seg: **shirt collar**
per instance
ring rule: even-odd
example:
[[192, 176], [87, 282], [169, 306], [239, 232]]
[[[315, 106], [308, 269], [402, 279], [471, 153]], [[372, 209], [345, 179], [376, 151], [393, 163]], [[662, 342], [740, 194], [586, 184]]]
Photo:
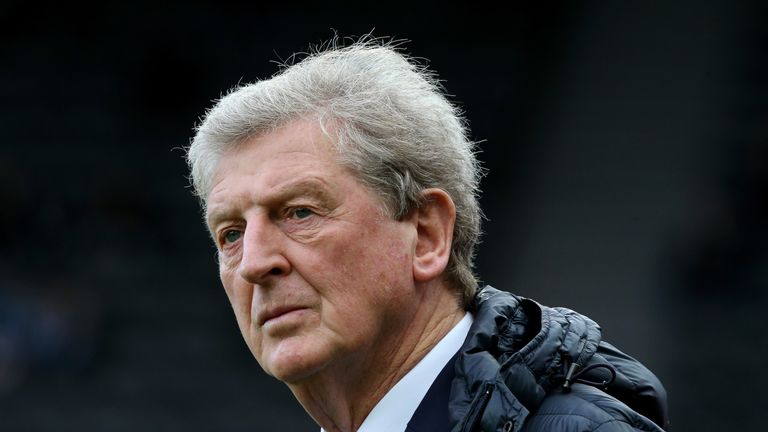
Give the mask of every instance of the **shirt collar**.
[[459, 350], [467, 336], [473, 320], [472, 315], [467, 312], [462, 319], [415, 366], [392, 387], [370, 412], [357, 432], [403, 431], [439, 373], [455, 353]]

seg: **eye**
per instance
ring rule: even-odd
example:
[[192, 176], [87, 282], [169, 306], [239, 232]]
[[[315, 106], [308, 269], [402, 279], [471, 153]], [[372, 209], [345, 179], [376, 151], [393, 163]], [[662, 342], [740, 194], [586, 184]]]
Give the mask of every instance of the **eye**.
[[224, 242], [226, 244], [234, 243], [235, 242], [242, 236], [242, 232], [237, 230], [229, 230], [225, 232], [223, 236]]
[[300, 207], [293, 210], [293, 216], [298, 219], [304, 219], [314, 214], [312, 210], [302, 207]]

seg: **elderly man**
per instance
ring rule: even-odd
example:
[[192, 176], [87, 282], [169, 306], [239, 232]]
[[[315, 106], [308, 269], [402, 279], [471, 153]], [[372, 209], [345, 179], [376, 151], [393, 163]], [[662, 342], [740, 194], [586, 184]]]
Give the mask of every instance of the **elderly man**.
[[221, 99], [206, 115], [187, 153], [194, 184], [205, 211], [205, 220], [218, 250], [220, 276], [246, 343], [265, 372], [286, 383], [307, 412], [326, 431], [653, 431], [667, 427], [664, 387], [644, 366], [600, 340], [600, 329], [592, 320], [563, 308], [549, 308], [488, 286], [477, 290], [473, 267], [474, 248], [479, 236], [481, 216], [477, 201], [479, 170], [463, 119], [442, 93], [434, 75], [388, 45], [366, 40], [347, 47], [333, 47], [313, 54], [270, 79], [241, 87]]

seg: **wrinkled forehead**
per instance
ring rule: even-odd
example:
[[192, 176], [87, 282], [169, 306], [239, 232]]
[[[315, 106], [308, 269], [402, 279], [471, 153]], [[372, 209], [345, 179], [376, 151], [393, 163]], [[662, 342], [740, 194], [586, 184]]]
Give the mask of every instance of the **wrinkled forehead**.
[[211, 194], [219, 183], [235, 169], [253, 169], [256, 175], [261, 167], [288, 167], [300, 160], [308, 168], [317, 169], [320, 164], [306, 164], [306, 153], [313, 155], [314, 161], [324, 162], [323, 170], [350, 176], [359, 184], [369, 190], [378, 199], [382, 213], [391, 213], [388, 197], [382, 195], [381, 190], [365, 180], [364, 169], [358, 165], [366, 165], [350, 154], [356, 153], [347, 141], [344, 124], [339, 121], [323, 121], [320, 116], [314, 115], [293, 120], [272, 128], [253, 134], [234, 143], [222, 152], [212, 172], [210, 185], [207, 193], [205, 206], [206, 214], [210, 203]]
[[264, 161], [275, 158], [277, 154], [276, 150], [283, 148], [287, 151], [296, 151], [303, 150], [326, 156], [340, 165], [346, 166], [339, 150], [336, 127], [333, 122], [324, 122], [317, 116], [310, 116], [289, 120], [268, 128], [253, 131], [248, 135], [222, 147], [208, 168], [208, 183], [205, 192], [206, 203], [213, 188], [231, 168], [233, 163], [238, 163], [245, 152], [258, 154], [260, 160]]

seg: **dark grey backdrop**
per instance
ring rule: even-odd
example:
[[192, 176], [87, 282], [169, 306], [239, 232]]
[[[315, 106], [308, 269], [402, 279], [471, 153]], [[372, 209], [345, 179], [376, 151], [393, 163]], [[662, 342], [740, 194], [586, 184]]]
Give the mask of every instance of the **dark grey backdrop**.
[[668, 386], [673, 430], [760, 430], [761, 412], [767, 403], [765, 361], [768, 354], [763, 306], [768, 284], [768, 167], [768, 10], [761, 1], [721, 2], [684, 0], [673, 2], [514, 2], [505, 9], [475, 2], [464, 5], [394, 3], [348, 6], [304, 2], [291, 5], [177, 2], [103, 2], [98, 6], [82, 7], [46, 2], [4, 2], [0, 11], [0, 431], [219, 431], [317, 430], [283, 385], [263, 375], [243, 344], [216, 274], [214, 254], [188, 186], [180, 147], [186, 145], [196, 120], [227, 87], [271, 75], [277, 68], [270, 62], [332, 37], [334, 28], [343, 36], [369, 33], [412, 40], [405, 48], [415, 56], [428, 58], [469, 118], [487, 170], [482, 201], [488, 217], [477, 266], [484, 281], [552, 305], [567, 305], [601, 322], [606, 338], [651, 366]]

